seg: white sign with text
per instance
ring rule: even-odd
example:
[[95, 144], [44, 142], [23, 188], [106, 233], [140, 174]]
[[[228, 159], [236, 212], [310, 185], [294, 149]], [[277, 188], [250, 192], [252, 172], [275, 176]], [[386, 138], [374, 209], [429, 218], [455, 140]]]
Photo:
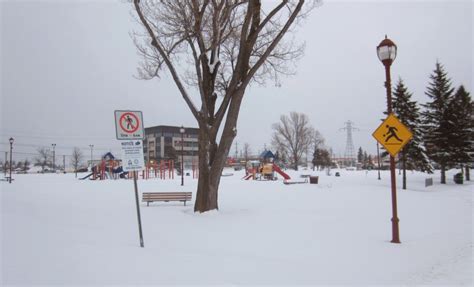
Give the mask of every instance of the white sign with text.
[[139, 171], [144, 169], [145, 163], [144, 165], [143, 142], [140, 140], [130, 140], [128, 141], [121, 141], [122, 157], [122, 165], [124, 171]]

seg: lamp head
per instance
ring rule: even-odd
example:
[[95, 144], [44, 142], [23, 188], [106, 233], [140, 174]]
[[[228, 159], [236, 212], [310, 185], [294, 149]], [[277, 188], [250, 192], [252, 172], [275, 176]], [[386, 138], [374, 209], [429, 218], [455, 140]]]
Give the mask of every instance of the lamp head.
[[391, 65], [394, 60], [395, 60], [397, 53], [397, 47], [394, 42], [387, 38], [385, 34], [385, 39], [381, 41], [381, 42], [377, 47], [377, 54], [380, 61], [385, 65]]

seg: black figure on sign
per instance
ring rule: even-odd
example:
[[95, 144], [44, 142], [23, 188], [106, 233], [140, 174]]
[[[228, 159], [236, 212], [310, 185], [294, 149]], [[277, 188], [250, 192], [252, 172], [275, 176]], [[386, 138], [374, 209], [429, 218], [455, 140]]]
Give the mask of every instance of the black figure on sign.
[[395, 133], [399, 130], [395, 127], [391, 127], [393, 126], [386, 125], [387, 130], [388, 129], [387, 133], [382, 136], [386, 137], [384, 136], [388, 135], [385, 140], [385, 142], [388, 142], [389, 139], [393, 137], [398, 140], [398, 141], [403, 142], [403, 140], [399, 138], [397, 134]]
[[134, 128], [133, 124], [133, 120], [128, 114], [126, 118], [127, 125], [127, 129], [132, 129]]

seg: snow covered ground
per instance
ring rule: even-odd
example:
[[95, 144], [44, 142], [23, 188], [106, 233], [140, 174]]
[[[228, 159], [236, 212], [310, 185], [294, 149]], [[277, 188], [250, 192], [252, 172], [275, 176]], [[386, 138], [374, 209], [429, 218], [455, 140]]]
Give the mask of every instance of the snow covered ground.
[[[14, 183], [1, 182], [1, 285], [101, 285], [174, 284], [197, 285], [320, 285], [335, 284], [350, 285], [472, 285], [472, 255], [473, 181], [457, 186], [452, 181], [453, 171], [448, 174], [449, 184], [440, 186], [438, 173], [434, 175], [434, 186], [424, 188], [425, 173], [408, 173], [408, 190], [398, 189], [398, 200], [401, 244], [391, 244], [391, 202], [388, 172], [382, 172], [382, 180], [378, 181], [376, 171], [341, 171], [341, 177], [334, 177], [334, 169], [331, 176], [312, 171], [289, 172], [293, 179], [308, 173], [320, 175], [318, 185], [303, 184], [283, 185], [282, 181], [270, 182], [241, 180], [244, 171], [234, 172], [234, 176], [222, 177], [219, 197], [220, 211], [194, 215], [192, 201], [188, 206], [175, 202], [165, 203], [141, 204], [145, 248], [140, 248], [132, 180], [80, 181], [70, 174], [42, 174], [14, 175]], [[192, 191], [194, 202], [196, 181], [187, 176], [183, 188], [178, 177], [173, 180], [139, 180], [139, 191]], [[397, 180], [400, 188], [401, 179], [398, 175]]]

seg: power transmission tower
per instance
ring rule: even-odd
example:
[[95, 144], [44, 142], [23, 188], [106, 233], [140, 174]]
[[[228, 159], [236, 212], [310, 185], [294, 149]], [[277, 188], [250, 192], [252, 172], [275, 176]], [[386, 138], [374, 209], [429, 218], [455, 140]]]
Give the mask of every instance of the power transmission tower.
[[345, 122], [345, 127], [340, 129], [341, 130], [345, 130], [346, 132], [346, 146], [344, 156], [344, 164], [347, 166], [353, 167], [355, 164], [356, 159], [353, 141], [352, 135], [352, 131], [358, 131], [359, 129], [354, 127], [353, 125], [354, 123], [349, 120], [349, 121]]

